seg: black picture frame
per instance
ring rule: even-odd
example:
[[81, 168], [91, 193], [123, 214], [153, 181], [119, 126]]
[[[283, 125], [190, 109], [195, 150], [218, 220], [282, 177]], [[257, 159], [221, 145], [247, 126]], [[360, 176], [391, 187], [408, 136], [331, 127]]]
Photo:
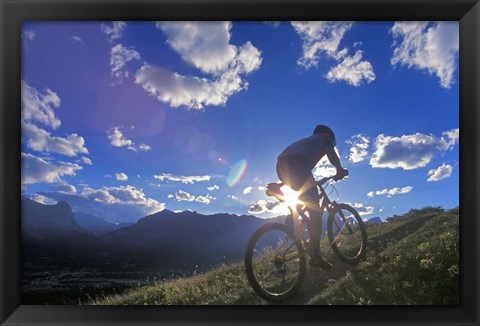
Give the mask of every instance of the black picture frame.
[[[475, 0], [326, 0], [258, 0], [138, 0], [0, 0], [1, 28], [0, 95], [1, 99], [0, 122], [1, 141], [0, 154], [0, 235], [0, 325], [142, 325], [149, 324], [172, 325], [260, 325], [269, 324], [314, 325], [369, 325], [374, 324], [397, 325], [479, 325], [479, 285], [479, 186], [480, 148], [479, 144], [480, 82], [480, 3]], [[39, 21], [65, 21], [88, 20], [101, 21], [124, 20], [315, 20], [373, 20], [377, 21], [410, 20], [451, 20], [460, 22], [460, 62], [459, 66], [460, 102], [460, 207], [461, 298], [459, 306], [258, 306], [215, 306], [211, 307], [149, 306], [35, 306], [21, 305], [20, 288], [20, 137], [21, 23], [28, 20]]]

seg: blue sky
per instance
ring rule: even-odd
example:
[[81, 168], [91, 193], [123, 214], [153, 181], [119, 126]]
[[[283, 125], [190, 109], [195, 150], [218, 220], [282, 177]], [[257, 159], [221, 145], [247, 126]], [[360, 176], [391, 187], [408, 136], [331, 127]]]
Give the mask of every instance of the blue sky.
[[[310, 135], [316, 124], [327, 124], [336, 132], [337, 149], [343, 165], [351, 172], [349, 178], [335, 184], [339, 196], [333, 191], [332, 198], [355, 206], [366, 219], [376, 216], [384, 218], [428, 205], [449, 208], [459, 206], [459, 100], [458, 67], [459, 36], [456, 22], [82, 22], [31, 22], [22, 26], [22, 194], [48, 205], [64, 199], [77, 211], [89, 213], [113, 222], [132, 221], [166, 208], [173, 211], [194, 210], [204, 214], [219, 213], [252, 214], [266, 219], [286, 211], [265, 195], [264, 185], [278, 180], [275, 172], [276, 156], [291, 142]], [[332, 173], [332, 167], [321, 161], [314, 171], [316, 177]]]

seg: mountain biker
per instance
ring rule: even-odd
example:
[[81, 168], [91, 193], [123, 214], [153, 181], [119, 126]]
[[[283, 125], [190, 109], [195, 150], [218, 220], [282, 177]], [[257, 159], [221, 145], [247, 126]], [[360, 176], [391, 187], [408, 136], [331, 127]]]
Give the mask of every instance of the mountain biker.
[[340, 160], [334, 149], [336, 144], [335, 135], [331, 129], [325, 125], [317, 125], [314, 130], [312, 135], [294, 142], [281, 152], [278, 158], [276, 169], [278, 176], [282, 182], [299, 193], [299, 198], [305, 205], [310, 217], [310, 222], [308, 230], [310, 239], [309, 249], [310, 255], [310, 265], [313, 267], [319, 267], [323, 269], [331, 269], [333, 265], [323, 259], [320, 252], [320, 242], [322, 226], [322, 211], [319, 204], [319, 197], [312, 171], [318, 162], [326, 155], [331, 164], [336, 168], [335, 180], [339, 180], [348, 175], [348, 171], [341, 166]]

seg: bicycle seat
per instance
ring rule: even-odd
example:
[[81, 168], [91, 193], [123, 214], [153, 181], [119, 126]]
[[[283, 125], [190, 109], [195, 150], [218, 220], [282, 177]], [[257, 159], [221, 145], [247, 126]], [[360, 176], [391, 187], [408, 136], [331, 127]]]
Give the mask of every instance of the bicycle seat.
[[276, 198], [281, 201], [284, 201], [284, 195], [280, 188], [285, 184], [281, 183], [271, 183], [267, 184], [267, 188], [266, 192], [267, 196], [271, 196]]

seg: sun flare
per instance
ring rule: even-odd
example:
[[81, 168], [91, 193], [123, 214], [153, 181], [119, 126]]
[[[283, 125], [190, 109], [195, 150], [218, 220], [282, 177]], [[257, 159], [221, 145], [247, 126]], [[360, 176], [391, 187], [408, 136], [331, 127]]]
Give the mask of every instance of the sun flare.
[[285, 202], [288, 206], [293, 208], [300, 204], [301, 202], [298, 197], [299, 197], [299, 192], [296, 191], [292, 189], [288, 186], [287, 185], [283, 185], [280, 189], [282, 192], [284, 196], [284, 200]]

